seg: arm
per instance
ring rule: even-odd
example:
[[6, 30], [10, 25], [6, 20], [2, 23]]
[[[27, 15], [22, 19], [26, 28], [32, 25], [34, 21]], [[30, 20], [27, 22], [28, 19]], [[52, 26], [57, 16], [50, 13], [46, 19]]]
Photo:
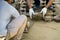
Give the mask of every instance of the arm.
[[14, 7], [11, 7], [11, 13], [12, 17], [16, 18], [21, 15], [19, 13]]
[[20, 16], [18, 11], [16, 10], [14, 10], [12, 14], [13, 17], [16, 18], [19, 16]]
[[20, 4], [22, 4], [23, 0], [20, 0]]
[[55, 1], [53, 0], [49, 0], [48, 5], [47, 3], [46, 8], [50, 7], [50, 5]]
[[35, 15], [34, 11], [31, 4], [32, 4], [31, 1], [32, 0], [27, 0], [27, 4], [29, 8], [29, 15], [32, 20], [32, 14]]
[[40, 13], [43, 13], [43, 18], [47, 12], [47, 10], [54, 1], [55, 0], [49, 0], [48, 4], [42, 9]]
[[32, 5], [31, 0], [27, 0], [27, 4], [29, 8], [29, 10], [32, 6], [31, 3]]

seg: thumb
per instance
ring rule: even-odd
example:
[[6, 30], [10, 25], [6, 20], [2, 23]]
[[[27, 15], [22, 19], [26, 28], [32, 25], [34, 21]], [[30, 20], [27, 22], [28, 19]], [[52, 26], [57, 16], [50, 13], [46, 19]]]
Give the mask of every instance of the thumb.
[[43, 13], [43, 11], [40, 11], [40, 13]]

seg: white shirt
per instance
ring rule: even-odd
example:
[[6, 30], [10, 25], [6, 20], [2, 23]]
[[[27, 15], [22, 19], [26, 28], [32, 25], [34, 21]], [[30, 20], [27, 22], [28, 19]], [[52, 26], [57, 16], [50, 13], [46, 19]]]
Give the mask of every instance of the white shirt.
[[9, 22], [10, 22], [11, 16], [16, 17], [20, 16], [17, 10], [5, 1], [0, 1], [0, 35], [5, 36], [6, 36], [7, 32], [7, 31], [6, 27]]

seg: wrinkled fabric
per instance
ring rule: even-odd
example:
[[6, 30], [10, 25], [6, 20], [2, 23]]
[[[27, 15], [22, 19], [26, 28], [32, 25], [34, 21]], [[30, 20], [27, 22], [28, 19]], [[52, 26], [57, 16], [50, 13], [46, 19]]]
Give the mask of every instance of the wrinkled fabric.
[[13, 7], [5, 1], [4, 0], [0, 0], [0, 35], [5, 36], [6, 36], [7, 32], [7, 31], [6, 27], [9, 22], [10, 22], [11, 16], [16, 17], [20, 16], [19, 15], [18, 11]]
[[5, 0], [0, 0], [0, 2], [3, 1]]
[[[26, 23], [27, 23], [27, 17], [25, 15], [22, 15], [13, 20], [11, 23], [8, 25], [8, 32], [10, 36], [8, 38], [11, 38], [14, 37], [16, 35], [18, 36], [19, 35], [20, 37], [19, 38], [21, 37], [22, 34], [23, 34], [23, 32], [26, 26]], [[20, 33], [19, 32], [20, 32]], [[19, 33], [19, 34], [18, 33]], [[20, 35], [19, 34], [20, 34]]]

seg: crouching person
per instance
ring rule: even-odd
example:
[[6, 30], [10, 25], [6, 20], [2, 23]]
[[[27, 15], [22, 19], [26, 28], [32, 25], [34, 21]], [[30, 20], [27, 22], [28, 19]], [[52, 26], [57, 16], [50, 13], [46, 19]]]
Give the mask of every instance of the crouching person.
[[[18, 11], [8, 3], [11, 3], [12, 0], [0, 0], [0, 40], [11, 40], [9, 39], [16, 40], [20, 40], [22, 36], [22, 35], [27, 23], [27, 17], [24, 15], [19, 15]], [[12, 16], [13, 17], [15, 18], [11, 21], [10, 21]]]

